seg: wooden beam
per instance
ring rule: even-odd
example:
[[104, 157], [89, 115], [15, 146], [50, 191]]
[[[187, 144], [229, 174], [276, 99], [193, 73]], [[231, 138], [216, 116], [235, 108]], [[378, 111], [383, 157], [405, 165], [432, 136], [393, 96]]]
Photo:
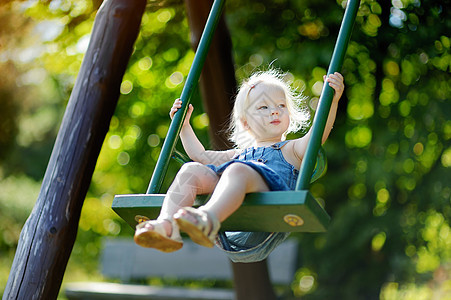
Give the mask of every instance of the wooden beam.
[[2, 299], [56, 299], [76, 236], [81, 209], [90, 183], [97, 159], [119, 97], [119, 88], [140, 27], [140, 23], [146, 4], [146, 0], [107, 0], [101, 6], [96, 17], [89, 46], [85, 56], [65, 113], [43, 181], [40, 193], [34, 208], [21, 233], [18, 246], [4, 294]]

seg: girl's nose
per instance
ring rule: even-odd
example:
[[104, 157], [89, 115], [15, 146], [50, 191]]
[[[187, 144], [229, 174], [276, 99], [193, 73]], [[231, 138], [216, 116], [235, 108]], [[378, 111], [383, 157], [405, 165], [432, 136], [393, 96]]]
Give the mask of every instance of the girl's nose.
[[275, 108], [276, 109], [272, 109], [271, 114], [272, 115], [276, 114], [279, 115], [279, 109]]

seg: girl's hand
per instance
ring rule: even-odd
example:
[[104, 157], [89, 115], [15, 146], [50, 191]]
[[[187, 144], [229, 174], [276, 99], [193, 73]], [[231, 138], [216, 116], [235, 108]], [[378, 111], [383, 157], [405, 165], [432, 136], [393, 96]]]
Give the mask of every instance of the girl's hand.
[[[171, 109], [169, 115], [172, 120], [174, 115], [182, 105], [182, 101], [180, 99], [176, 99]], [[183, 125], [184, 126], [185, 126], [189, 124], [189, 121], [194, 108], [193, 107], [190, 103], [188, 109]]]
[[340, 73], [336, 72], [332, 74], [331, 73], [328, 77], [324, 76], [324, 80], [329, 83], [329, 86], [333, 88], [335, 91], [333, 101], [337, 101], [338, 102], [342, 95], [344, 90], [344, 80], [343, 76]]

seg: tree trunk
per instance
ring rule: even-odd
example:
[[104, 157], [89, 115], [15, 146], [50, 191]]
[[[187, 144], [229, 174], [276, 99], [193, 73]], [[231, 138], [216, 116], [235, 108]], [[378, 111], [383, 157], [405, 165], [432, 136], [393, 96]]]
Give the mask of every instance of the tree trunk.
[[273, 300], [277, 298], [272, 287], [272, 284], [270, 280], [267, 264], [267, 260], [254, 263], [232, 263], [234, 278], [236, 298], [238, 300]]
[[[211, 148], [219, 150], [229, 149], [232, 147], [224, 131], [228, 123], [230, 114], [233, 108], [234, 98], [236, 91], [236, 83], [234, 65], [231, 49], [232, 45], [230, 35], [223, 16], [222, 16], [218, 25], [209, 50], [200, 78], [200, 88], [202, 96], [204, 108], [209, 117], [210, 123], [209, 131], [212, 143]], [[199, 43], [212, 4], [212, 0], [185, 0], [191, 32], [191, 43], [193, 48], [196, 49]]]
[[32, 212], [21, 232], [20, 239], [4, 294], [2, 299], [56, 299], [59, 291], [64, 273], [76, 236], [81, 209], [90, 183], [97, 159], [119, 97], [119, 88], [139, 30], [141, 20], [146, 4], [146, 0], [108, 0], [103, 3], [96, 17], [90, 42], [64, 116], [44, 178], [39, 196]]
[[[231, 49], [232, 45], [230, 35], [224, 19], [222, 16], [209, 50], [202, 72], [200, 80], [200, 84], [204, 107], [210, 119], [210, 135], [213, 149], [231, 149], [231, 145], [225, 133], [226, 125], [233, 107], [234, 96], [237, 88], [236, 83], [234, 65]], [[236, 299], [241, 300], [269, 300], [276, 299], [269, 276], [266, 259], [264, 261], [256, 263], [232, 263], [233, 268]], [[196, 49], [199, 41], [212, 4], [212, 0], [185, 0], [191, 31], [191, 42], [194, 49]]]

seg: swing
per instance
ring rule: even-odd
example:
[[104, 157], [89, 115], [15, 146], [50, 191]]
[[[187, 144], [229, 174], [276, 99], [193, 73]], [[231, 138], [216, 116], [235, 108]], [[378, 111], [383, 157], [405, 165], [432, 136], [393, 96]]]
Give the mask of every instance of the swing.
[[[320, 177], [326, 169], [326, 161], [324, 150], [320, 146], [323, 133], [332, 101], [334, 90], [325, 82], [318, 109], [313, 120], [311, 137], [302, 162], [295, 190], [291, 191], [273, 191], [247, 194], [243, 203], [234, 213], [221, 224], [221, 231], [251, 231], [274, 232], [325, 232], [331, 219], [325, 210], [308, 190], [310, 183]], [[159, 193], [171, 157], [183, 163], [189, 161], [184, 154], [175, 151], [175, 145], [183, 123], [194, 88], [199, 79], [212, 37], [224, 6], [225, 0], [215, 0], [213, 4], [203, 33], [184, 87], [181, 94], [182, 106], [179, 112], [175, 114], [171, 123], [146, 194], [116, 195], [113, 200], [112, 209], [133, 228], [140, 222], [150, 219], [156, 219], [160, 211], [165, 195]], [[359, 5], [359, 0], [349, 0], [345, 12], [330, 64], [328, 74], [331, 74], [341, 69], [353, 25]], [[208, 201], [208, 195], [201, 195], [196, 198], [195, 206], [199, 206]]]

